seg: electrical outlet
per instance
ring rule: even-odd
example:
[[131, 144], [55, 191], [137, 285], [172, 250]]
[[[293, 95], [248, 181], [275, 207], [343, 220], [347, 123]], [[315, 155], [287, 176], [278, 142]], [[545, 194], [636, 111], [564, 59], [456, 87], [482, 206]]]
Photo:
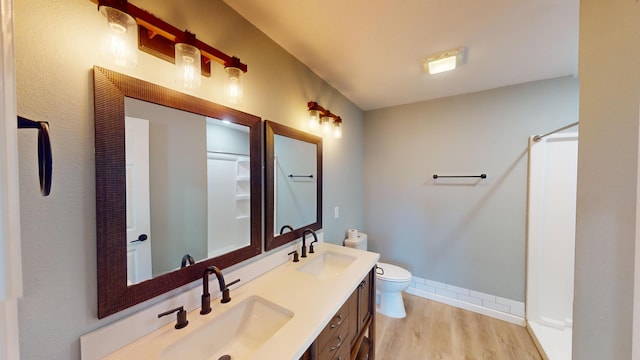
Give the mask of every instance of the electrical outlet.
[[334, 219], [338, 219], [339, 217], [339, 206], [335, 206], [334, 209]]

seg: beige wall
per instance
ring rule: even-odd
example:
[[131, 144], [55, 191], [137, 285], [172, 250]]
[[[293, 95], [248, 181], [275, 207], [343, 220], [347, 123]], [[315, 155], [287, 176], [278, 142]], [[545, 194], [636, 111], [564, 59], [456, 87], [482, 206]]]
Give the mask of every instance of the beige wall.
[[[53, 1], [35, 0], [14, 1], [18, 112], [22, 115], [37, 120], [48, 120], [51, 126], [54, 162], [52, 191], [49, 197], [39, 196], [35, 138], [31, 132], [20, 132], [19, 137], [24, 293], [19, 305], [21, 351], [23, 359], [79, 359], [79, 336], [129, 314], [142, 306], [133, 308], [99, 321], [96, 317], [96, 246], [93, 103], [92, 66], [98, 64], [159, 85], [174, 88], [172, 64], [139, 52], [139, 67], [129, 70], [116, 68], [100, 54], [97, 43], [106, 26], [94, 3], [88, 0]], [[363, 226], [362, 157], [363, 112], [219, 0], [165, 1], [140, 0], [132, 3], [148, 10], [181, 29], [187, 28], [204, 41], [230, 54], [239, 56], [250, 67], [245, 79], [245, 98], [240, 110], [297, 128], [306, 126], [306, 101], [314, 100], [344, 118], [344, 138], [340, 141], [328, 139], [324, 145], [324, 216], [325, 240], [339, 244], [348, 228]], [[213, 78], [205, 78], [201, 89], [192, 93], [199, 97], [223, 104], [222, 66], [215, 65]], [[333, 206], [340, 206], [340, 219], [333, 218]]]
[[[577, 121], [578, 113], [578, 79], [564, 77], [373, 111], [365, 112], [365, 230], [368, 234], [370, 248], [381, 253], [382, 260], [404, 266], [415, 276], [523, 302], [525, 286], [525, 238], [528, 137], [545, 133]], [[476, 175], [487, 173], [486, 180], [434, 180], [432, 175]]]
[[639, 339], [639, 334], [632, 335], [634, 283], [635, 251], [637, 224], [638, 149], [640, 90], [640, 3], [636, 1], [614, 1], [580, 0], [580, 37], [579, 74], [581, 82], [580, 93], [580, 127], [578, 180], [574, 307], [573, 357], [580, 360], [631, 359], [633, 338]]

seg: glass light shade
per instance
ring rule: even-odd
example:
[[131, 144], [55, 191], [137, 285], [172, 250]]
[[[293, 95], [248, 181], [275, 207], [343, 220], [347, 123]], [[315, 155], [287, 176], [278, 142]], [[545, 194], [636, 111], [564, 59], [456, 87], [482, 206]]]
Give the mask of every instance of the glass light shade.
[[111, 57], [117, 66], [136, 66], [138, 60], [137, 55], [138, 27], [134, 18], [128, 14], [112, 7], [106, 6], [100, 6], [100, 13], [107, 19], [109, 30], [105, 35], [101, 45], [103, 53]]
[[333, 136], [333, 137], [337, 139], [341, 139], [342, 137], [342, 130], [341, 121], [336, 121], [335, 123], [334, 121]]
[[225, 82], [224, 88], [226, 100], [231, 103], [236, 104], [242, 103], [243, 95], [243, 85], [242, 80], [243, 71], [238, 68], [229, 66], [225, 68], [227, 74], [227, 78]]
[[332, 129], [331, 128], [331, 117], [327, 116], [323, 116], [322, 119], [322, 130], [324, 134], [330, 134]]
[[175, 50], [176, 82], [183, 85], [186, 88], [192, 89], [199, 88], [201, 84], [201, 57], [200, 50], [194, 46], [184, 43], [175, 43]]
[[311, 130], [315, 130], [318, 128], [320, 120], [320, 115], [318, 110], [309, 110], [309, 116], [308, 125]]
[[450, 56], [444, 58], [432, 61], [429, 61], [428, 65], [429, 73], [434, 74], [454, 70], [457, 64], [457, 56]]

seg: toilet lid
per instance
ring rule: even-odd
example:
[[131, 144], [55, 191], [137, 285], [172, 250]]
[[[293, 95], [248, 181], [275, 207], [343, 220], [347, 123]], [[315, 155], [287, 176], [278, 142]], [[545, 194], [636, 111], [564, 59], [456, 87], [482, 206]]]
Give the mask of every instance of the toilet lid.
[[383, 269], [385, 273], [381, 274], [378, 270], [376, 273], [377, 278], [387, 281], [400, 282], [407, 281], [411, 280], [411, 273], [407, 270], [395, 265], [380, 262], [376, 264], [378, 267]]

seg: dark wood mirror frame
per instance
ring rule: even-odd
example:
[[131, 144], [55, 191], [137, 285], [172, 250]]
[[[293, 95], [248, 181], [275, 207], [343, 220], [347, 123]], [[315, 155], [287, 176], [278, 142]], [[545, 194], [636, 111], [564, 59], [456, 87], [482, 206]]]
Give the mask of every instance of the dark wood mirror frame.
[[[95, 66], [94, 71], [96, 194], [98, 318], [102, 318], [201, 278], [204, 270], [208, 266], [215, 265], [222, 269], [238, 263], [261, 253], [261, 198], [262, 126], [260, 117], [252, 115], [105, 69]], [[250, 245], [220, 256], [204, 260], [192, 265], [131, 286], [127, 286], [126, 235], [126, 203], [125, 142], [125, 96], [210, 117], [227, 120], [250, 127], [250, 142], [251, 240]]]
[[[265, 239], [265, 250], [268, 251], [293, 241], [301, 237], [304, 230], [307, 229], [318, 230], [322, 228], [322, 181], [323, 177], [322, 168], [322, 138], [287, 126], [267, 120], [265, 122]], [[314, 144], [317, 146], [316, 158], [317, 172], [316, 222], [301, 227], [277, 236], [275, 236], [274, 221], [274, 163], [275, 159], [274, 148], [274, 135], [280, 135], [306, 142]]]

